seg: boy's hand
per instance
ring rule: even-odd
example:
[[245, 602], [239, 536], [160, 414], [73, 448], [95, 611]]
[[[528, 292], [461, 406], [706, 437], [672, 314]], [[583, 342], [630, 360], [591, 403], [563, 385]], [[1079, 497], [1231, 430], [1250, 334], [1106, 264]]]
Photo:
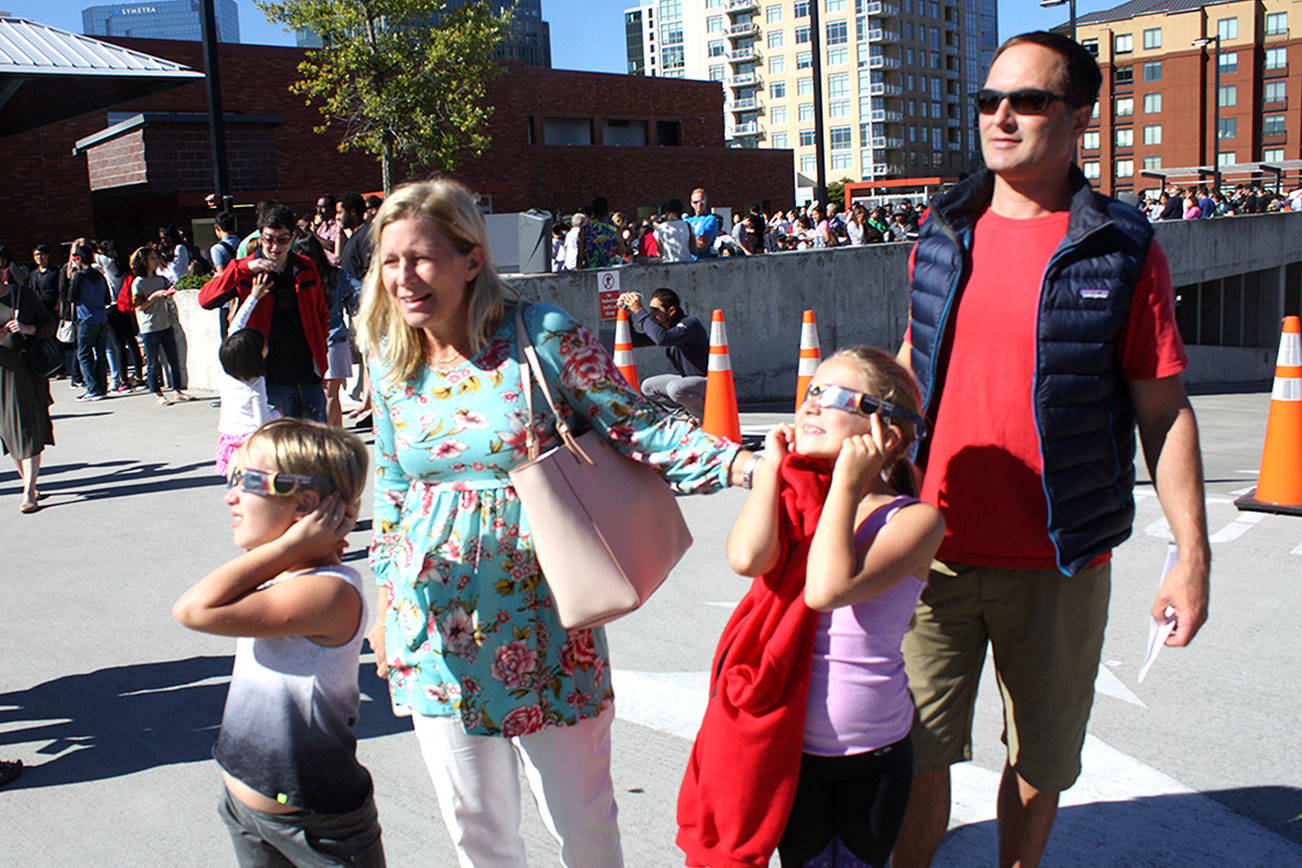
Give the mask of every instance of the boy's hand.
[[337, 493], [333, 493], [320, 502], [312, 512], [292, 525], [282, 538], [283, 542], [294, 550], [310, 557], [317, 557], [336, 554], [356, 522], [358, 511], [356, 504], [343, 504]]
[[265, 271], [259, 271], [252, 282], [251, 290], [251, 294], [254, 298], [259, 299], [266, 295], [270, 287], [271, 281], [271, 276]]

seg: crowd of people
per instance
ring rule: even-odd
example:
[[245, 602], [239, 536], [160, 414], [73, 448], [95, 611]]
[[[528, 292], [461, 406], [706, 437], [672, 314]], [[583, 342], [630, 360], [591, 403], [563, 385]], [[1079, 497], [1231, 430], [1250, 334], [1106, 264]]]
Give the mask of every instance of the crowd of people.
[[1150, 191], [1145, 198], [1143, 209], [1150, 221], [1193, 219], [1272, 213], [1302, 212], [1302, 180], [1288, 193], [1267, 190], [1258, 182], [1244, 182], [1236, 184], [1228, 197], [1222, 190], [1206, 184], [1186, 187], [1169, 184], [1159, 191]]

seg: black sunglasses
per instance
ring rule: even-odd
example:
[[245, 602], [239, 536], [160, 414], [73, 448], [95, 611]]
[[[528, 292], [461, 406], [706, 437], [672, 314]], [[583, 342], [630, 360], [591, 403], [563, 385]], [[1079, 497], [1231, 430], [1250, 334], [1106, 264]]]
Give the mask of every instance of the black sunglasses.
[[1020, 115], [1042, 115], [1054, 101], [1062, 101], [1075, 108], [1082, 105], [1068, 97], [1045, 90], [1029, 88], [1020, 89], [1008, 92], [986, 88], [978, 91], [976, 95], [976, 104], [979, 112], [985, 115], [994, 114], [1003, 100], [1007, 98], [1013, 111]]

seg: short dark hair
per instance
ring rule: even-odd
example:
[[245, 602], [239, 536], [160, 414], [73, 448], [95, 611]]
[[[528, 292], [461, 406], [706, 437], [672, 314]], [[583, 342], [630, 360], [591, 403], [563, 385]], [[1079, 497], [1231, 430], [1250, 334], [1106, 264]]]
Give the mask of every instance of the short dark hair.
[[230, 211], [220, 211], [213, 220], [216, 226], [226, 233], [234, 233], [236, 224], [235, 214]]
[[[79, 257], [83, 264], [90, 265], [94, 263], [94, 250], [89, 244], [82, 244], [73, 248], [72, 255]], [[7, 249], [2, 255], [7, 259]]]
[[364, 212], [366, 207], [365, 202], [359, 193], [355, 192], [346, 192], [339, 197], [339, 203], [345, 212], [354, 211], [360, 216]]
[[662, 306], [667, 310], [671, 308], [676, 308], [681, 312], [682, 308], [679, 296], [674, 290], [666, 287], [660, 287], [652, 292], [651, 298], [659, 301]]
[[32, 251], [35, 253], [39, 253], [45, 255], [50, 255], [50, 251], [48, 245], [44, 244], [37, 244]]
[[238, 380], [248, 382], [264, 375], [265, 371], [263, 356], [265, 338], [262, 332], [255, 328], [244, 328], [230, 334], [223, 341], [219, 350], [219, 359], [223, 368], [228, 375]]
[[258, 220], [258, 229], [268, 228], [285, 229], [292, 231], [297, 228], [297, 220], [293, 211], [287, 206], [277, 202], [269, 202], [264, 208], [259, 211]]
[[685, 210], [683, 204], [679, 198], [672, 198], [662, 210], [662, 213], [671, 213], [676, 219], [680, 217]]
[[1004, 51], [1015, 45], [1029, 43], [1044, 47], [1058, 54], [1062, 61], [1061, 73], [1064, 95], [1080, 106], [1092, 106], [1097, 100], [1102, 81], [1102, 76], [1097, 61], [1090, 52], [1073, 39], [1058, 33], [1045, 31], [1033, 31], [1008, 38], [996, 51], [992, 59], [992, 64]]
[[382, 204], [383, 200], [380, 196], [374, 194], [370, 194], [363, 197], [366, 208], [374, 208], [378, 209]]

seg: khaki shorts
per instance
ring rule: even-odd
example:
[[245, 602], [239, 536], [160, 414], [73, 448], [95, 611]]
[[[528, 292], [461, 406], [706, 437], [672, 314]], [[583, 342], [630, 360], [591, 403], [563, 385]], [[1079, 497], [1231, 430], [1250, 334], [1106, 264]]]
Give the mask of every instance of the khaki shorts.
[[915, 614], [915, 624], [901, 645], [918, 717], [913, 731], [916, 773], [935, 772], [971, 758], [971, 731], [978, 684], [989, 644], [993, 649], [995, 669], [1003, 704], [1008, 763], [1022, 778], [1039, 790], [1057, 792], [1069, 788], [1080, 774], [1080, 758], [1099, 665], [1110, 592], [1110, 563], [1086, 568], [1069, 579], [1056, 570], [1001, 569], [935, 562]]

